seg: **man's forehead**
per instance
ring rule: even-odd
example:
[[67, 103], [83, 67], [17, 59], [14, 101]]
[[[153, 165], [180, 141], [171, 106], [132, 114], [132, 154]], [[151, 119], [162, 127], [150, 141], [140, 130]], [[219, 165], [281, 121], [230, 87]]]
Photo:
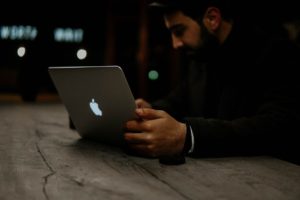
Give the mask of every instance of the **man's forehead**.
[[189, 21], [189, 17], [188, 17], [181, 11], [174, 11], [176, 12], [169, 13], [164, 15], [164, 19], [165, 23], [168, 28], [181, 24], [185, 23], [188, 19]]

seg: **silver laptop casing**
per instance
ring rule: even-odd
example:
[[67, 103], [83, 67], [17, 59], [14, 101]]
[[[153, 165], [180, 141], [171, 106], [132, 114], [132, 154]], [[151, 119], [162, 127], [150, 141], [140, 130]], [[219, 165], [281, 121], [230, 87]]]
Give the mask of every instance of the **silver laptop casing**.
[[[125, 121], [136, 118], [135, 111], [136, 105], [131, 91], [122, 69], [118, 66], [84, 66], [68, 67], [59, 66], [55, 67], [49, 67], [49, 72], [60, 97], [65, 106], [76, 129], [81, 137], [95, 139], [102, 142], [117, 145], [124, 144], [124, 139], [123, 137]], [[97, 102], [102, 112], [102, 116], [95, 115], [90, 108], [90, 104], [93, 99]]]

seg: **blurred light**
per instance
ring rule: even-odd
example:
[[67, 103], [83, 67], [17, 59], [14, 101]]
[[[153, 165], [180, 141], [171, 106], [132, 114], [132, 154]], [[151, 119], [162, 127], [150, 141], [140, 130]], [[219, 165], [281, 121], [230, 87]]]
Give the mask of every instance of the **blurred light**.
[[84, 49], [79, 49], [77, 52], [77, 58], [80, 60], [82, 60], [86, 58], [87, 56], [87, 51]]
[[150, 72], [149, 70], [148, 77], [150, 80], [157, 80], [159, 76], [159, 73], [155, 70], [151, 70]]
[[21, 46], [21, 48], [20, 46], [17, 50], [17, 54], [19, 57], [23, 57], [24, 56], [26, 52], [26, 48]]
[[32, 26], [12, 25], [14, 26], [0, 26], [0, 39], [7, 40], [33, 40], [37, 37], [38, 31], [36, 27]]
[[54, 31], [54, 40], [57, 42], [71, 42], [78, 43], [82, 42], [84, 33], [84, 30], [82, 29], [64, 28], [56, 28]]

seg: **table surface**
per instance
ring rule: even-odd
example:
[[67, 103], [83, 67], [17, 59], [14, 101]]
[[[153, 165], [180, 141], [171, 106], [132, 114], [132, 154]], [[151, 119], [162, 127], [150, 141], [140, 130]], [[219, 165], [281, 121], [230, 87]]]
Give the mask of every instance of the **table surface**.
[[97, 142], [81, 140], [78, 134], [69, 128], [68, 114], [62, 104], [56, 103], [38, 104], [0, 104], [0, 200], [13, 199], [39, 199], [78, 199], [82, 200], [103, 199], [161, 199], [165, 200], [184, 199], [216, 199], [220, 200], [231, 199], [243, 200], [252, 199], [273, 200], [282, 199], [287, 200], [291, 199], [300, 200], [300, 166], [268, 156], [250, 157], [200, 158], [187, 158], [186, 164], [173, 166], [160, 164], [157, 159], [142, 158], [128, 155], [121, 149], [101, 144]]

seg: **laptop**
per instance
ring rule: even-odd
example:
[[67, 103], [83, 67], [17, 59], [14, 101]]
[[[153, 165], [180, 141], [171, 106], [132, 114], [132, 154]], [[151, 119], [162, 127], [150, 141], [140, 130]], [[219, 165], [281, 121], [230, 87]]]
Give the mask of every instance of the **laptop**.
[[106, 143], [116, 145], [120, 145], [124, 144], [123, 133], [124, 126], [126, 121], [136, 118], [135, 111], [136, 106], [134, 98], [122, 69], [118, 66], [56, 66], [54, 67], [49, 67], [48, 71], [62, 101], [65, 106], [74, 125], [77, 131], [82, 138], [91, 138]]

